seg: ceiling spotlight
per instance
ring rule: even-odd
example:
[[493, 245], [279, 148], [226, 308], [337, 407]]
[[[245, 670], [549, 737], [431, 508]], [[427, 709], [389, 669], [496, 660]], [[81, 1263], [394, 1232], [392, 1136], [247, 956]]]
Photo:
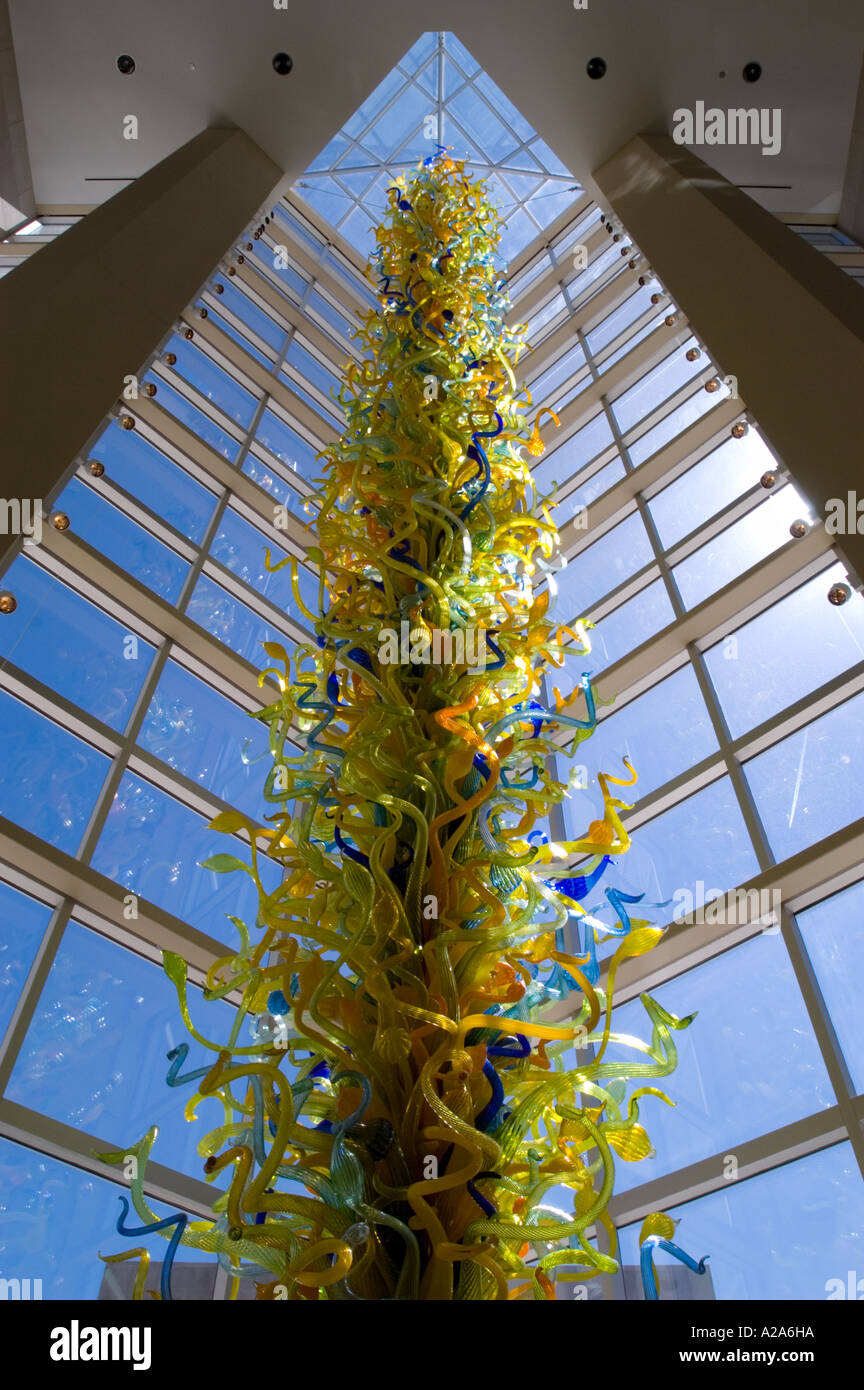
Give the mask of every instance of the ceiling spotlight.
[[742, 70], [742, 75], [744, 80], [749, 83], [755, 83], [761, 77], [762, 71], [761, 65], [757, 62], [753, 61], [747, 63]]
[[852, 590], [849, 585], [839, 582], [831, 586], [827, 596], [830, 603], [835, 606], [843, 606], [852, 596]]
[[277, 74], [282, 75], [287, 75], [293, 69], [293, 61], [290, 55], [283, 52], [279, 52], [274, 55], [272, 62], [273, 67]]
[[607, 70], [606, 61], [599, 57], [594, 57], [587, 62], [586, 69], [587, 75], [594, 80], [598, 80], [604, 76]]
[[121, 54], [117, 60], [116, 65], [121, 74], [126, 75], [132, 75], [135, 71], [136, 65], [134, 60], [129, 54]]

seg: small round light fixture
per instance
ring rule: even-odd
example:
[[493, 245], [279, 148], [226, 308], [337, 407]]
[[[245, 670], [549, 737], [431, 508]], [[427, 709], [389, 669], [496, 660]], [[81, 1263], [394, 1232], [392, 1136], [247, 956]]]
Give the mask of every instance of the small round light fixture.
[[760, 484], [763, 489], [769, 490], [774, 487], [777, 481], [777, 474], [773, 471], [767, 471], [760, 477]]
[[167, 351], [164, 355], [163, 359], [167, 365], [174, 366], [177, 360], [175, 352]]
[[279, 75], [286, 75], [290, 73], [293, 67], [293, 59], [287, 53], [279, 52], [273, 56], [272, 65], [275, 71]]
[[69, 516], [63, 512], [57, 511], [52, 514], [51, 521], [55, 529], [61, 532], [68, 530], [71, 524]]
[[144, 394], [151, 398], [156, 396], [157, 392], [157, 388], [155, 384], [151, 382], [152, 383], [145, 383], [142, 389], [143, 389]]
[[827, 597], [830, 603], [834, 606], [842, 606], [852, 597], [852, 591], [850, 586], [844, 583], [836, 583], [829, 589]]
[[199, 309], [199, 316], [203, 319], [207, 319], [209, 315], [208, 316], [208, 311], [205, 306]]
[[221, 295], [224, 293], [224, 285], [218, 282], [214, 287], [216, 294]]
[[657, 292], [653, 292], [650, 298], [651, 305], [656, 305], [662, 303], [663, 295]]
[[671, 328], [675, 326], [677, 321], [677, 316], [673, 314], [670, 314], [665, 317], [664, 322], [666, 326]]
[[740, 421], [735, 423], [731, 429], [731, 436], [736, 439], [742, 439], [748, 432], [749, 427], [746, 422]]
[[590, 79], [595, 80], [601, 79], [605, 74], [607, 70], [607, 63], [600, 57], [595, 57], [590, 59], [586, 66], [586, 72]]
[[135, 421], [133, 417], [129, 415], [122, 415], [120, 421], [121, 427], [126, 430], [135, 430]]
[[721, 382], [717, 378], [713, 378], [705, 383], [704, 389], [709, 393], [714, 393], [720, 389]]
[[694, 347], [687, 350], [686, 354], [686, 361], [693, 362], [698, 360], [701, 355], [700, 349]]
[[89, 469], [92, 476], [97, 477], [103, 476], [105, 472], [105, 467], [101, 460], [95, 459], [89, 460]]
[[18, 608], [17, 600], [13, 593], [9, 591], [0, 592], [0, 613], [5, 614], [11, 614]]
[[758, 81], [762, 74], [762, 65], [755, 61], [746, 63], [742, 71], [743, 80], [749, 83], [754, 83]]
[[806, 535], [808, 530], [807, 522], [801, 519], [796, 519], [789, 527], [790, 534], [794, 539], [799, 539]]
[[190, 341], [194, 339], [194, 330], [190, 327], [184, 331], [184, 336], [187, 341]]
[[121, 54], [116, 61], [117, 68], [122, 75], [131, 75], [135, 72], [136, 66], [134, 59], [129, 54]]

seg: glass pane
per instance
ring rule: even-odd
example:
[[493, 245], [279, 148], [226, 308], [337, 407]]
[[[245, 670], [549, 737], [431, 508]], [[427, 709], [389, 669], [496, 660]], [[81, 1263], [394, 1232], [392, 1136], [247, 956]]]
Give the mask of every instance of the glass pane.
[[[625, 475], [625, 470], [620, 458], [616, 458], [576, 488], [561, 501], [554, 504], [555, 508], [554, 518], [559, 529], [579, 511], [587, 511], [587, 508]], [[585, 522], [590, 521], [586, 515]]]
[[763, 473], [776, 464], [771, 454], [756, 431], [751, 429], [743, 439], [728, 439], [678, 479], [649, 500], [648, 504], [665, 550], [670, 547], [755, 485]]
[[[253, 247], [251, 255], [264, 269], [268, 277], [275, 276], [294, 292], [297, 299], [301, 300], [308, 286], [309, 281], [296, 269], [290, 264], [285, 264], [285, 255], [276, 255], [281, 243], [277, 241], [275, 247], [271, 248], [259, 240]], [[275, 227], [272, 235], [277, 236]]]
[[[304, 513], [304, 500], [272, 467], [268, 467], [250, 452], [244, 461], [241, 471], [248, 476], [290, 513], [297, 516], [304, 525], [308, 521], [308, 515]], [[277, 515], [274, 508], [274, 520]]]
[[771, 846], [778, 860], [783, 860], [861, 816], [864, 739], [864, 694], [858, 695], [745, 764], [745, 770]]
[[320, 253], [322, 244], [307, 226], [287, 208], [285, 204], [280, 202], [276, 204], [273, 210], [277, 216], [291, 231], [295, 239], [307, 247], [316, 257]]
[[220, 305], [233, 314], [267, 344], [274, 349], [281, 349], [288, 331], [285, 325], [278, 323], [256, 304], [232, 282], [225, 284], [224, 291], [220, 298]]
[[352, 333], [356, 330], [357, 324], [353, 323], [342, 313], [333, 306], [330, 301], [317, 291], [313, 290], [309, 294], [308, 306], [319, 314], [342, 337], [350, 340]]
[[797, 517], [807, 517], [807, 508], [790, 483], [673, 568], [673, 573], [686, 608], [692, 608], [765, 558], [790, 540], [789, 526]]
[[317, 422], [325, 431], [336, 429], [340, 431], [345, 423], [337, 403], [326, 405], [303, 384], [305, 378], [299, 375], [299, 371], [295, 374], [288, 370], [282, 369], [279, 374], [280, 381], [287, 385], [293, 393], [308, 404], [321, 419]]
[[125, 430], [114, 420], [95, 446], [94, 455], [104, 463], [109, 478], [192, 541], [201, 541], [216, 503], [216, 497], [192, 478], [180, 467], [157, 450], [137, 431]]
[[518, 142], [506, 128], [490, 106], [470, 87], [455, 95], [448, 104], [448, 109], [452, 109], [460, 124], [481, 147], [492, 164], [503, 162], [509, 154], [517, 148]]
[[201, 575], [187, 607], [187, 616], [245, 659], [260, 667], [267, 663], [261, 644], [267, 641], [277, 641], [290, 647], [291, 643], [284, 633], [252, 611], [248, 606], [230, 594], [206, 575]]
[[[759, 868], [730, 780], [725, 776], [674, 807], [634, 830], [631, 848], [623, 858], [615, 862], [615, 875], [605, 885], [634, 893], [645, 892], [647, 902], [670, 901], [664, 920], [671, 921], [674, 912], [685, 902], [698, 909], [707, 899], [744, 883], [757, 874]], [[574, 834], [582, 834], [587, 824], [600, 812], [596, 793], [572, 791], [565, 803], [565, 814]], [[620, 789], [621, 800], [628, 800], [628, 789]]]
[[138, 580], [170, 603], [176, 602], [189, 569], [189, 563], [97, 494], [92, 488], [73, 478], [56, 501], [55, 509], [69, 514], [73, 532], [125, 572]]
[[532, 472], [535, 484], [541, 491], [550, 489], [554, 480], [562, 484], [577, 473], [613, 442], [613, 434], [605, 411], [600, 411], [593, 419], [563, 443], [552, 450]]
[[[118, 788], [92, 860], [92, 867], [133, 893], [197, 927], [219, 941], [235, 943], [236, 930], [225, 914], [237, 915], [252, 928], [257, 916], [257, 891], [251, 878], [242, 872], [221, 874], [199, 868], [200, 862], [224, 852], [248, 861], [248, 847], [235, 838], [208, 829], [205, 819], [144, 780], [126, 772]], [[278, 867], [270, 861], [260, 860], [261, 880], [270, 892], [281, 877]]]
[[[210, 554], [252, 589], [301, 623], [308, 623], [301, 613], [293, 594], [290, 565], [272, 574], [265, 569], [265, 550], [269, 548], [271, 565], [275, 565], [286, 558], [286, 553], [275, 545], [257, 528], [229, 508], [224, 512], [210, 549]], [[303, 577], [307, 576], [311, 584], [311, 577], [303, 564], [298, 566], [298, 579], [303, 593]], [[317, 579], [313, 586], [317, 596]]]
[[116, 730], [125, 729], [154, 656], [154, 648], [142, 638], [134, 637], [110, 617], [21, 554], [7, 572], [3, 582], [14, 592], [19, 604], [14, 614], [8, 615], [0, 630], [0, 655]]
[[861, 995], [864, 982], [864, 883], [859, 883], [796, 915], [799, 928], [853, 1081], [853, 1086], [858, 1093], [864, 1092], [864, 1032], [861, 1025]]
[[648, 536], [638, 513], [634, 513], [601, 538], [569, 560], [565, 568], [555, 576], [559, 592], [558, 603], [555, 611], [556, 621], [568, 621], [576, 615], [590, 616], [590, 606], [652, 561], [653, 554]]
[[[207, 309], [210, 321], [236, 342], [249, 354], [272, 372], [273, 366], [272, 359], [267, 357], [255, 346], [251, 343], [246, 335], [242, 333], [211, 308]], [[198, 308], [202, 307], [202, 301], [198, 301]]]
[[[6, 1091], [8, 1098], [117, 1147], [135, 1144], [154, 1123], [160, 1128], [151, 1158], [190, 1176], [201, 1177], [203, 1161], [196, 1152], [197, 1142], [210, 1130], [223, 1122], [222, 1104], [200, 1103], [196, 1122], [186, 1122], [183, 1104], [195, 1091], [195, 1082], [175, 1088], [165, 1082], [171, 1064], [166, 1055], [185, 1040], [191, 1047], [180, 1074], [214, 1062], [216, 1056], [190, 1038], [180, 1016], [177, 993], [161, 967], [73, 921], [68, 923]], [[202, 1035], [221, 1044], [228, 1038], [236, 1011], [222, 1001], [205, 1002], [198, 988], [188, 990], [191, 1021]]]
[[257, 401], [253, 395], [230, 376], [203, 351], [193, 344], [175, 334], [164, 349], [176, 354], [177, 362], [172, 369], [227, 415], [245, 428], [249, 425], [255, 412]]
[[5, 883], [0, 881], [0, 1040], [4, 1035], [14, 1013], [18, 1000], [51, 917], [52, 909]]
[[327, 250], [321, 258], [322, 267], [325, 267], [350, 288], [354, 295], [358, 296], [371, 307], [379, 308], [378, 302], [369, 284], [341, 256]]
[[610, 246], [592, 261], [587, 268], [568, 282], [568, 290], [571, 305], [575, 305], [577, 301], [583, 298], [594, 283], [612, 266], [620, 263], [619, 249], [617, 245]]
[[329, 399], [333, 399], [332, 393], [339, 389], [340, 383], [336, 375], [321, 363], [318, 358], [304, 348], [295, 337], [290, 344], [285, 356], [286, 361], [296, 367], [303, 377]]
[[[679, 1064], [672, 1074], [653, 1083], [676, 1103], [674, 1109], [649, 1096], [640, 1105], [640, 1116], [657, 1154], [637, 1163], [616, 1163], [616, 1190], [623, 1191], [723, 1151], [835, 1104], [835, 1097], [780, 933], [767, 931], [648, 993], [677, 1018], [698, 1014], [689, 1028], [672, 1033]], [[636, 1000], [613, 1011], [612, 1031], [650, 1041], [652, 1025], [640, 1001]], [[608, 1047], [603, 1060], [628, 1062], [639, 1055], [619, 1044]]]
[[[562, 293], [558, 292], [528, 321], [527, 326], [526, 340], [531, 347], [536, 347], [542, 339], [541, 330], [566, 309], [567, 305]], [[501, 252], [506, 255], [506, 250]]]
[[535, 407], [548, 404], [554, 405], [556, 396], [563, 384], [585, 364], [585, 354], [578, 344], [564, 353], [562, 357], [540, 375], [530, 386], [532, 397]]
[[686, 351], [698, 345], [692, 336], [683, 344], [668, 354], [658, 365], [647, 372], [641, 379], [612, 402], [613, 411], [620, 430], [625, 433], [659, 406], [706, 366], [704, 357], [692, 362], [687, 361]]
[[619, 660], [674, 620], [674, 613], [664, 581], [656, 580], [609, 614], [601, 619], [596, 628], [589, 632], [592, 648], [586, 669], [599, 671]]
[[[847, 1287], [847, 1271], [860, 1269], [860, 1232], [864, 1224], [864, 1189], [850, 1144], [842, 1143], [742, 1182], [730, 1182], [721, 1190], [668, 1211], [680, 1224], [674, 1241], [695, 1258], [710, 1255], [707, 1267], [716, 1300], [821, 1300], [845, 1296], [835, 1290]], [[640, 1220], [620, 1232], [622, 1264], [638, 1268]], [[661, 1251], [654, 1258], [658, 1266], [676, 1263], [673, 1257]], [[641, 1298], [641, 1280], [635, 1275], [636, 1297]]]
[[[845, 580], [845, 567], [838, 564], [827, 570], [707, 651], [706, 663], [734, 738], [739, 736], [864, 659], [864, 598], [856, 592], [844, 607], [834, 607], [826, 603], [826, 593], [833, 583]], [[794, 650], [804, 632], [814, 633], [803, 660], [789, 661], [789, 653]]]
[[320, 476], [324, 461], [316, 458], [317, 451], [315, 447], [304, 440], [285, 422], [268, 409], [263, 412], [254, 438], [291, 469], [310, 481]]
[[189, 399], [152, 372], [148, 372], [143, 381], [157, 385], [158, 404], [189, 428], [200, 439], [230, 461], [235, 461], [241, 445], [234, 437], [224, 430], [207, 414]]
[[[657, 331], [664, 322], [665, 315], [662, 310], [656, 316], [628, 337], [622, 345], [597, 364], [597, 370], [601, 374], [607, 371], [653, 333]], [[654, 346], [659, 348], [661, 344], [659, 338]]]
[[[96, 1301], [107, 1267], [100, 1259], [99, 1253], [117, 1253], [142, 1242], [117, 1235], [116, 1224], [121, 1211], [119, 1196], [128, 1194], [127, 1187], [101, 1178], [0, 1137], [0, 1188], [4, 1195], [3, 1221], [0, 1225], [0, 1265], [6, 1278], [41, 1279], [43, 1299]], [[174, 1270], [190, 1261], [214, 1260], [213, 1256], [182, 1246]], [[154, 1261], [161, 1261], [168, 1244], [157, 1236], [144, 1238]], [[174, 1212], [163, 1204], [152, 1200], [148, 1203], [160, 1219]], [[158, 1279], [151, 1272], [145, 1288], [158, 1288]], [[132, 1211], [128, 1224], [140, 1224]]]
[[650, 309], [652, 289], [649, 285], [637, 289], [615, 310], [587, 335], [587, 341], [590, 352], [595, 355], [613, 341], [643, 314]]
[[4, 692], [0, 692], [0, 786], [3, 814], [20, 826], [69, 854], [74, 854], [78, 848], [109, 767], [109, 759], [67, 731]]
[[[689, 664], [600, 722], [589, 740], [580, 745], [579, 753], [593, 770], [617, 772], [623, 768], [622, 757], [629, 757], [638, 774], [638, 784], [624, 799], [636, 801], [717, 750], [717, 741], [692, 668]], [[674, 711], [674, 718], [669, 718], [669, 711]]]
[[139, 745], [225, 801], [254, 817], [261, 817], [272, 809], [264, 803], [261, 792], [269, 761], [261, 761], [268, 749], [268, 727], [249, 715], [211, 687], [175, 663], [169, 661], [157, 686], [138, 739]]
[[722, 385], [713, 395], [700, 388], [673, 410], [667, 414], [654, 426], [629, 445], [630, 460], [637, 467], [730, 395], [728, 388]]

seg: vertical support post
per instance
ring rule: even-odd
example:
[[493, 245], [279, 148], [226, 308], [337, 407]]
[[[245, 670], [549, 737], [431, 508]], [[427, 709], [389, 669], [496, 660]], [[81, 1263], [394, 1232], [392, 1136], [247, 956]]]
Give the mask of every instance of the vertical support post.
[[[0, 378], [3, 400], [0, 434], [0, 490], [5, 498], [25, 492], [36, 499], [47, 495], [121, 394], [124, 375], [135, 373], [282, 177], [282, 170], [240, 129], [206, 129], [0, 280]], [[0, 535], [0, 558], [15, 536]]]
[[593, 172], [594, 183], [628, 230], [721, 369], [736, 378], [741, 397], [817, 515], [825, 519], [831, 498], [844, 502], [845, 527], [837, 536], [837, 549], [859, 578], [864, 578], [864, 515], [858, 534], [856, 508], [846, 506], [849, 495], [862, 487], [860, 456], [864, 427], [864, 298], [861, 287], [695, 155], [665, 135], [639, 135]]

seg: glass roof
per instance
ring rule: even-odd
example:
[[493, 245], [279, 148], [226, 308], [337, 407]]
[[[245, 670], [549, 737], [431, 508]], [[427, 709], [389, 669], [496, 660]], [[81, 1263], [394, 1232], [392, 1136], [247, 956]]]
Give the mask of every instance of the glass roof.
[[395, 172], [413, 168], [440, 144], [451, 149], [454, 157], [466, 159], [468, 169], [488, 179], [490, 195], [506, 223], [499, 253], [507, 263], [574, 202], [581, 189], [567, 169], [451, 32], [426, 32], [419, 39], [316, 158], [294, 186], [294, 190], [365, 257], [374, 247], [374, 229], [386, 211], [388, 190]]

